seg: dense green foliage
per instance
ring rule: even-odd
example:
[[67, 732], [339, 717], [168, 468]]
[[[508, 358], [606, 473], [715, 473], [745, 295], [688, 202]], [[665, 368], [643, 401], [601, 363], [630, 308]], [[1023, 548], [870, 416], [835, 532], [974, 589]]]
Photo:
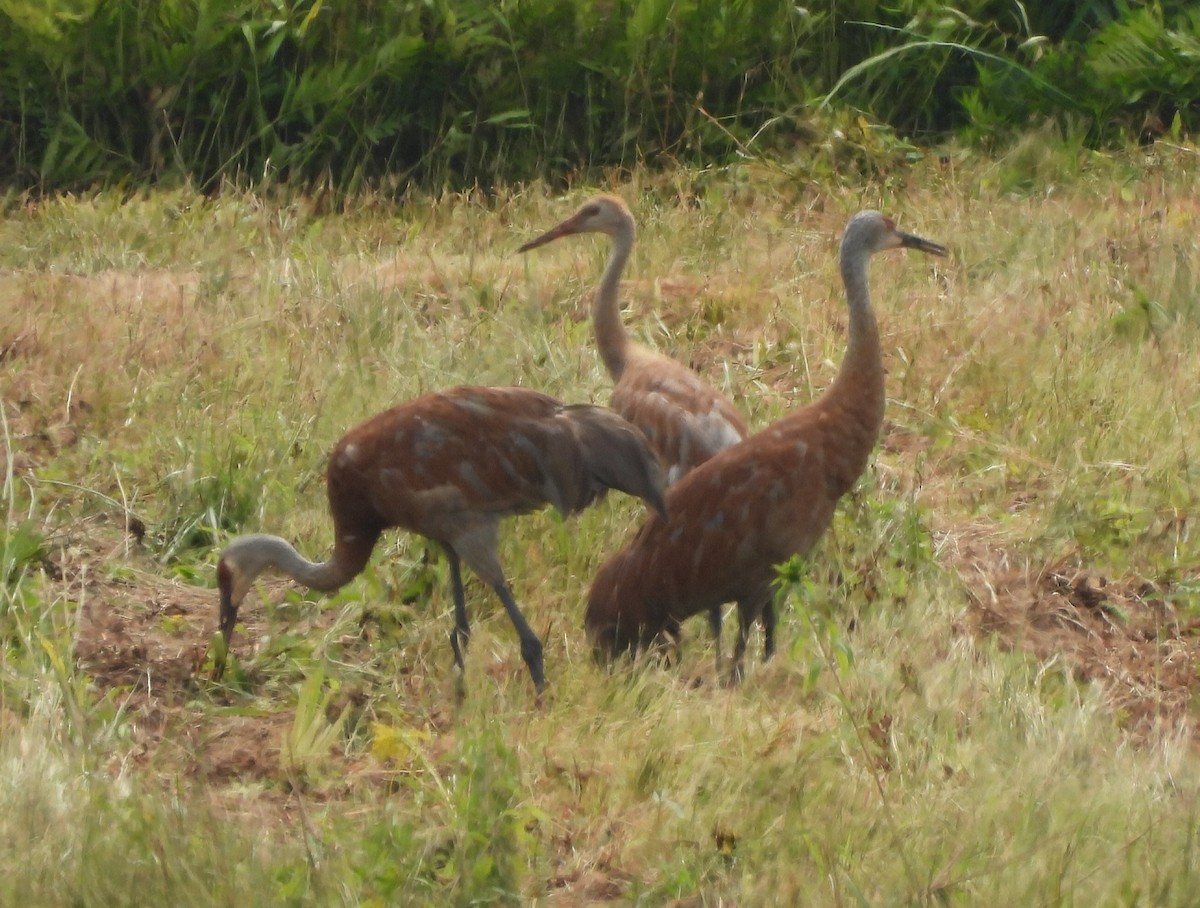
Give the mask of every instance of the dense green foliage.
[[788, 3], [777, 0], [437, 0], [340, 4], [302, 0], [0, 0], [0, 166], [21, 187], [72, 188], [103, 180], [141, 180], [184, 176], [207, 190], [228, 179], [259, 185], [279, 179], [352, 191], [367, 181], [459, 186], [539, 176], [569, 177], [575, 169], [656, 160], [710, 161], [799, 143], [825, 130], [813, 109], [822, 99], [864, 111], [904, 132], [933, 136], [961, 130], [989, 139], [1038, 119], [1058, 119], [1095, 144], [1135, 132], [1192, 129], [1200, 90], [1200, 17], [1188, 3], [1088, 2], [1024, 5], [1010, 0], [964, 0], [956, 8], [921, 0]]

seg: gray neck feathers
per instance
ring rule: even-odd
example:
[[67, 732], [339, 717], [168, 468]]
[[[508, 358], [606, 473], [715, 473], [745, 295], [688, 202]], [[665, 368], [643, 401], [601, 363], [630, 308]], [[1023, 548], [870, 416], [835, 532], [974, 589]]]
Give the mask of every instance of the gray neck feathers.
[[633, 225], [629, 225], [613, 235], [611, 253], [599, 283], [594, 302], [593, 313], [594, 330], [600, 354], [606, 368], [614, 380], [618, 380], [625, 367], [629, 338], [621, 319], [618, 298], [620, 280], [634, 244], [635, 232]]

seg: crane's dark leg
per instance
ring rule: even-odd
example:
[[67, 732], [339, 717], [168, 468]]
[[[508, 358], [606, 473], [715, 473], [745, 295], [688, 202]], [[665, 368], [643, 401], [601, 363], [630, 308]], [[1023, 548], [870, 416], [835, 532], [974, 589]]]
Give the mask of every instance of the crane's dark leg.
[[774, 636], [776, 617], [774, 610], [771, 590], [767, 589], [738, 600], [739, 631], [729, 678], [729, 684], [738, 684], [743, 678], [744, 657], [747, 646], [748, 636], [755, 621], [761, 618], [764, 631], [764, 650], [766, 659], [774, 650]]
[[658, 665], [669, 666], [682, 662], [682, 628], [680, 622], [674, 619], [669, 619], [656, 634], [650, 635], [644, 633], [638, 634], [629, 650], [630, 658], [636, 658], [643, 651], [654, 656]]
[[537, 693], [541, 694], [544, 689], [543, 656], [543, 647], [538, 637], [528, 624], [512, 596], [506, 583], [500, 582], [494, 586], [520, 639], [522, 656], [528, 667]]
[[459, 557], [452, 547], [444, 546], [450, 568], [454, 609], [455, 624], [450, 636], [455, 663], [460, 671], [465, 671], [464, 651], [469, 641], [470, 633], [465, 603], [465, 596]]
[[713, 636], [716, 653], [716, 669], [719, 678], [722, 668], [722, 614], [721, 605], [711, 607], [708, 613], [708, 622]]
[[761, 612], [761, 619], [764, 637], [764, 662], [770, 660], [775, 652], [775, 634], [777, 619], [774, 596], [772, 594], [766, 601]]
[[738, 602], [738, 614], [739, 620], [738, 635], [734, 650], [733, 659], [728, 678], [728, 684], [737, 685], [742, 681], [743, 675], [744, 656], [747, 645], [748, 634], [756, 616], [749, 603]]
[[[454, 541], [455, 550], [468, 565], [487, 583], [496, 591], [521, 641], [521, 651], [539, 695], [544, 690], [543, 657], [543, 648], [539, 639], [525, 619], [513, 597], [505, 580], [496, 552], [496, 527], [493, 523], [476, 527]], [[465, 610], [462, 618], [465, 625]]]
[[[682, 628], [680, 622], [675, 619], [670, 619], [664, 626], [659, 638], [664, 638], [663, 642], [665, 646], [669, 646], [673, 651], [678, 662], [682, 663]], [[637, 648], [635, 644], [635, 654]]]

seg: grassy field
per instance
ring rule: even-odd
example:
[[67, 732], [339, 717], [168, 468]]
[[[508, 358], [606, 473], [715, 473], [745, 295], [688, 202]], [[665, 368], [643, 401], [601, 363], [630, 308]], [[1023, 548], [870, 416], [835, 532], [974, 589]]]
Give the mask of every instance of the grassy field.
[[[1200, 547], [1196, 532], [1200, 310], [1196, 149], [1164, 146], [1112, 156], [1067, 151], [1038, 136], [996, 161], [948, 151], [861, 185], [814, 184], [799, 166], [752, 164], [721, 172], [639, 173], [557, 197], [538, 187], [392, 203], [368, 197], [333, 215], [313, 200], [155, 192], [7, 201], [0, 239], [0, 634], [0, 903], [49, 905], [447, 904], [832, 905], [1194, 905], [1200, 898], [1196, 725], [1190, 700], [1200, 656]], [[451, 605], [445, 563], [417, 537], [388, 534], [365, 574], [333, 597], [310, 595], [271, 577], [247, 600], [225, 683], [210, 681], [216, 552], [236, 532], [274, 531], [317, 558], [331, 543], [322, 482], [326, 453], [351, 424], [420, 392], [463, 383], [529, 385], [574, 401], [607, 401], [610, 384], [595, 354], [586, 307], [608, 248], [592, 237], [518, 255], [515, 247], [563, 218], [592, 188], [619, 191], [639, 219], [639, 243], [622, 289], [632, 332], [723, 386], [758, 428], [811, 398], [832, 378], [845, 344], [845, 311], [835, 258], [842, 225], [858, 207], [880, 207], [907, 229], [951, 247], [946, 261], [896, 253], [875, 258], [871, 282], [889, 371], [887, 423], [875, 459], [808, 566], [790, 579], [774, 661], [752, 660], [739, 690], [717, 686], [704, 620], [689, 624], [682, 664], [596, 667], [583, 638], [582, 611], [589, 577], [645, 515], [640, 502], [616, 495], [568, 523], [547, 512], [507, 523], [501, 552], [517, 599], [546, 644], [547, 695], [538, 706], [510, 624], [489, 589], [467, 577], [474, 634], [460, 702], [450, 652]]]

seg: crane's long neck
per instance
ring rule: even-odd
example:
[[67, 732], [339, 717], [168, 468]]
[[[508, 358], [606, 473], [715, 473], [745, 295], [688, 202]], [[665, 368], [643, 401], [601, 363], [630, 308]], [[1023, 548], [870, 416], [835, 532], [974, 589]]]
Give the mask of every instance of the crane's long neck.
[[614, 381], [620, 378], [626, 364], [630, 340], [621, 318], [618, 299], [619, 283], [635, 242], [635, 229], [630, 223], [612, 235], [612, 249], [598, 286], [593, 305], [593, 323], [598, 348], [604, 364]]
[[229, 558], [235, 553], [246, 575], [252, 577], [266, 570], [273, 569], [312, 589], [324, 592], [331, 592], [346, 584], [360, 572], [368, 559], [375, 540], [358, 539], [354, 537], [339, 538], [329, 559], [323, 562], [312, 562], [303, 557], [290, 543], [278, 536], [256, 534], [242, 537], [231, 544], [222, 557]]
[[878, 329], [869, 298], [867, 274], [868, 251], [843, 250], [841, 269], [846, 291], [849, 313], [848, 345], [841, 365], [833, 382], [812, 406], [824, 412], [824, 424], [835, 430], [836, 438], [828, 439], [836, 456], [830, 459], [831, 480], [838, 486], [838, 495], [847, 490], [864, 470], [876, 442], [883, 419], [885, 400], [885, 380]]
[[849, 313], [848, 344], [841, 366], [831, 389], [844, 399], [846, 404], [853, 404], [864, 411], [863, 415], [877, 426], [882, 419], [885, 392], [884, 383], [884, 372], [878, 327], [870, 301], [868, 281], [868, 253], [851, 251], [842, 257], [841, 270]]
[[308, 561], [289, 545], [281, 549], [275, 567], [292, 577], [296, 581], [312, 589], [324, 592], [328, 592], [338, 589], [350, 580], [357, 573], [357, 569], [352, 570], [348, 564], [338, 558], [336, 549], [329, 559], [323, 562], [316, 563]]
[[217, 570], [220, 593], [220, 627], [227, 646], [232, 636], [240, 604], [256, 577], [264, 571], [274, 569], [313, 589], [328, 592], [338, 589], [359, 573], [365, 565], [379, 533], [375, 532], [362, 536], [339, 533], [330, 559], [316, 564], [303, 558], [291, 544], [277, 535], [255, 534], [239, 537], [231, 542], [223, 552]]

